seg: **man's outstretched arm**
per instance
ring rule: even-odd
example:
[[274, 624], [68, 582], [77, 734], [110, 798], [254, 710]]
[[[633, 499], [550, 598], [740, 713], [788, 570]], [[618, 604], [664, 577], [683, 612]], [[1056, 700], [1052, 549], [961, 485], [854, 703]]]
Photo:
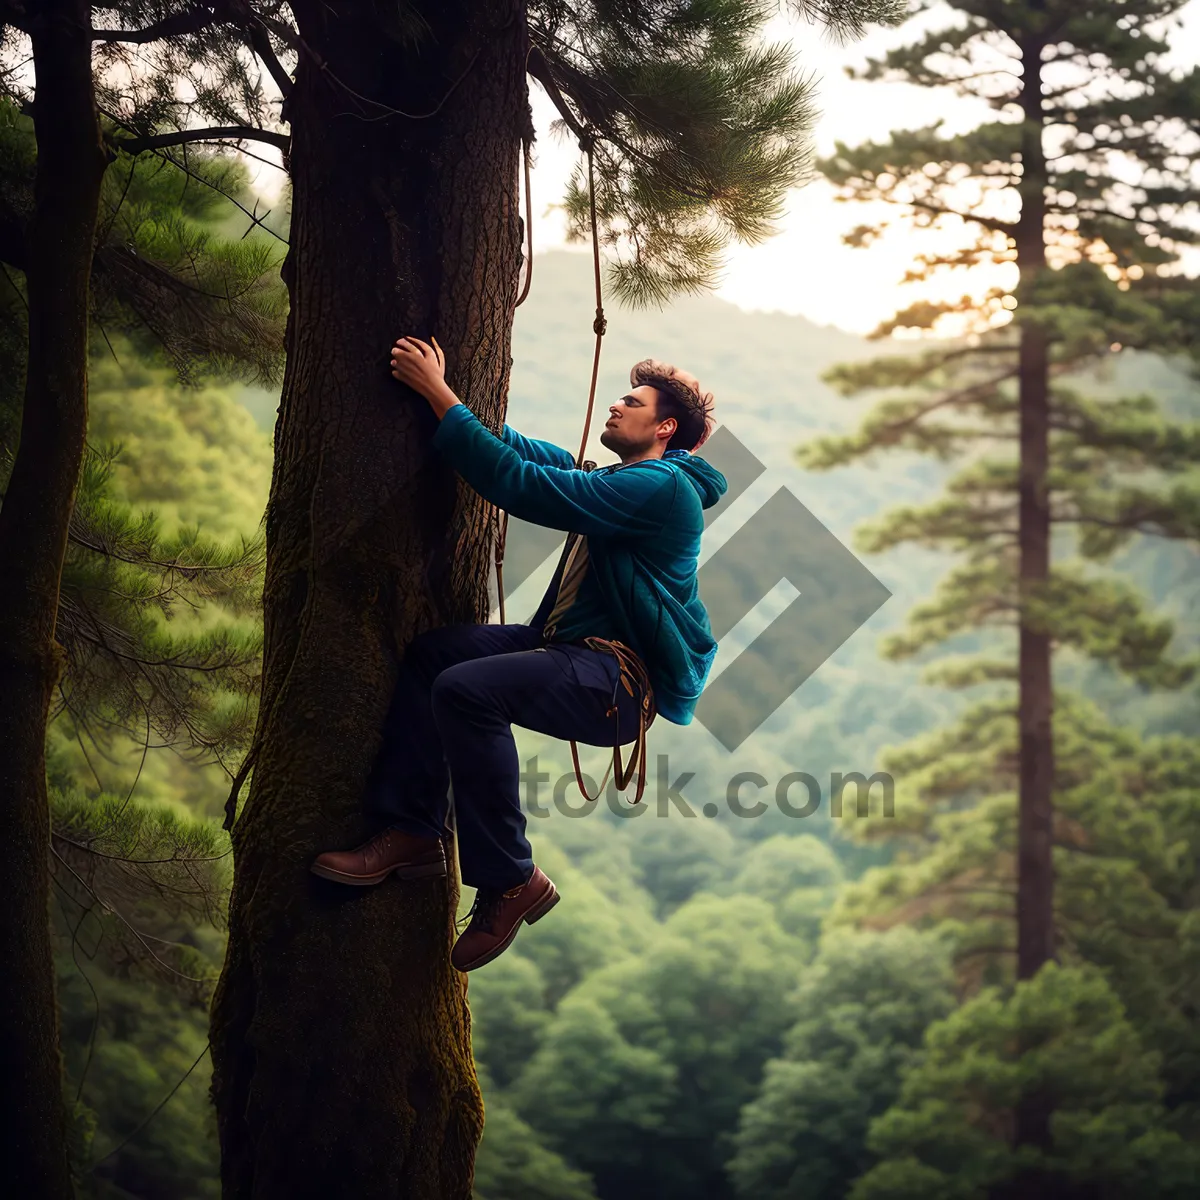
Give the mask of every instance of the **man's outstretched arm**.
[[526, 460], [510, 443], [493, 435], [455, 395], [444, 380], [444, 358], [435, 342], [432, 347], [414, 338], [402, 338], [392, 350], [393, 375], [425, 397], [441, 422], [432, 442], [481, 496], [518, 518], [547, 527], [591, 535], [649, 536], [660, 532], [667, 521], [678, 482], [672, 472], [651, 463], [639, 470], [603, 474], [580, 471], [567, 451], [562, 451], [564, 467]]
[[520, 519], [543, 526], [593, 536], [652, 536], [661, 532], [669, 516], [678, 482], [673, 471], [657, 463], [647, 463], [638, 469], [613, 473], [587, 472], [576, 469], [573, 460], [567, 469], [525, 461], [501, 439], [496, 438], [469, 409], [460, 404], [445, 415], [432, 442], [480, 495]]
[[[449, 409], [462, 403], [445, 382], [444, 373], [445, 362], [444, 355], [434, 338], [432, 347], [416, 338], [402, 338], [394, 346], [392, 352], [392, 375], [424, 396], [440, 420]], [[505, 423], [502, 432], [503, 441], [526, 461], [561, 468], [575, 467], [575, 459], [567, 450], [547, 441], [528, 438]]]
[[520, 433], [505, 423], [502, 432], [503, 441], [525, 461], [544, 466], [551, 466], [563, 469], [574, 469], [576, 465], [574, 456], [567, 450], [547, 441], [529, 438]]

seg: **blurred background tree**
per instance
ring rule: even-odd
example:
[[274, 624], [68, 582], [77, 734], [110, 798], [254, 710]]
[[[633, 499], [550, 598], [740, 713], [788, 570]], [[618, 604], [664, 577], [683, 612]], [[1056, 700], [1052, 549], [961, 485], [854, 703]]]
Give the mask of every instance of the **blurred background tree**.
[[[245, 166], [200, 152], [186, 174], [159, 160], [118, 157], [102, 178], [90, 315], [91, 432], [70, 517], [54, 628], [64, 665], [50, 701], [47, 741], [54, 931], [69, 962], [84, 952], [97, 966], [94, 1017], [76, 981], [63, 998], [73, 1168], [89, 1166], [93, 1131], [112, 1144], [129, 1128], [128, 1112], [150, 1109], [170, 1066], [140, 1058], [120, 1089], [88, 1089], [89, 1067], [69, 1055], [81, 1020], [91, 1024], [90, 1046], [101, 1031], [132, 1029], [103, 1006], [155, 1008], [156, 985], [180, 983], [203, 1012], [194, 983], [200, 972], [212, 975], [221, 930], [227, 898], [227, 840], [185, 801], [191, 768], [236, 763], [252, 727], [261, 661], [261, 502], [269, 476], [269, 447], [247, 416], [211, 383], [236, 379], [269, 384], [279, 376], [285, 303], [273, 237], [224, 237], [218, 230], [234, 210], [229, 197], [248, 196]], [[32, 121], [6, 100], [0, 133], [0, 227], [3, 231], [0, 331], [10, 368], [0, 386], [0, 494], [5, 492], [18, 446], [26, 347], [25, 222], [31, 209], [36, 155]], [[243, 464], [220, 447], [239, 418], [258, 440], [240, 448]], [[165, 518], [134, 503], [169, 499], [172, 487], [184, 504]], [[99, 1040], [100, 1061], [116, 1050]], [[105, 1167], [120, 1176], [119, 1158]]]
[[[935, 503], [901, 508], [872, 522], [859, 536], [859, 548], [874, 552], [910, 542], [948, 547], [965, 558], [884, 648], [889, 658], [909, 657], [974, 630], [1016, 630], [1015, 641], [989, 636], [982, 654], [937, 663], [924, 678], [989, 693], [952, 730], [892, 760], [924, 776], [909, 789], [916, 810], [894, 828], [928, 856], [888, 898], [911, 897], [899, 918], [973, 910], [961, 950], [1003, 962], [987, 969], [1027, 981], [1048, 961], [1085, 952], [1061, 924], [1089, 907], [1055, 894], [1056, 873], [1068, 888], [1097, 871], [1068, 861], [1072, 854], [1100, 854], [1094, 811], [1070, 802], [1096, 769], [1086, 716], [1051, 683], [1054, 654], [1092, 659], [1148, 687], [1180, 688], [1194, 679], [1196, 663], [1170, 652], [1174, 623], [1150, 615], [1137, 588], [1088, 567], [1111, 559], [1137, 533], [1192, 540], [1200, 536], [1200, 443], [1194, 423], [1169, 419], [1150, 396], [1090, 396], [1081, 374], [1125, 347], [1193, 357], [1200, 289], [1177, 269], [1181, 249], [1200, 240], [1190, 140], [1200, 128], [1200, 77], [1160, 67], [1172, 2], [1080, 5], [1048, 2], [949, 5], [945, 19], [866, 67], [862, 77], [953, 88], [984, 101], [997, 115], [969, 133], [948, 137], [938, 125], [852, 148], [842, 145], [821, 167], [847, 200], [890, 202], [911, 225], [960, 233], [958, 248], [920, 258], [907, 277], [912, 283], [989, 264], [1013, 264], [1012, 284], [950, 303], [918, 302], [882, 325], [876, 335], [953, 326], [960, 336], [923, 352], [846, 365], [829, 376], [845, 396], [888, 391], [856, 433], [812, 442], [800, 456], [809, 469], [828, 469], [883, 448], [911, 450], [965, 463]], [[1024, 1089], [1011, 1108], [1019, 1171], [1010, 1182], [1017, 1195], [1063, 1195], [1067, 1184], [1053, 1153], [1054, 1091]], [[846, 240], [869, 246], [886, 222], [857, 228]]]

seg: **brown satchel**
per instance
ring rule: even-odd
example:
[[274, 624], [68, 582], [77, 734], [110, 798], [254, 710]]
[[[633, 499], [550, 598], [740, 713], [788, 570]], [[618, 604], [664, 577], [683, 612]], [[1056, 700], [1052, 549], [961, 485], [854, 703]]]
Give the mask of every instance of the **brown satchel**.
[[637, 768], [638, 774], [636, 793], [631, 803], [640, 803], [644, 792], [646, 779], [646, 733], [656, 714], [654, 696], [644, 664], [633, 650], [622, 642], [598, 637], [588, 637], [581, 640], [588, 648], [609, 652], [616, 657], [619, 668], [619, 682], [631, 696], [637, 695], [635, 687], [639, 689], [641, 696], [638, 733], [628, 765], [622, 766], [619, 740], [619, 712], [616, 704], [607, 711], [606, 716], [613, 716], [616, 724], [614, 735], [613, 761], [607, 769], [596, 796], [590, 796], [584, 786], [576, 742], [571, 740], [572, 757], [579, 790], [588, 801], [597, 801], [604, 790], [610, 771], [615, 767], [615, 778], [618, 789], [624, 791]]

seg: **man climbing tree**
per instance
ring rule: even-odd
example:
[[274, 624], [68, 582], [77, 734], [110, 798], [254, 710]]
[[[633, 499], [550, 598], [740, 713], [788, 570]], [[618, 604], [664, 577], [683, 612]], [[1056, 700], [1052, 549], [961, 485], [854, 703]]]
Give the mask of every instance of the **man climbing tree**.
[[[784, 48], [760, 45], [759, 32], [776, 7], [756, 0], [584, 1], [463, 0], [377, 3], [278, 0], [132, 1], [103, 6], [92, 58], [102, 120], [125, 135], [127, 151], [160, 154], [189, 142], [250, 138], [283, 147], [292, 189], [287, 357], [267, 530], [264, 681], [258, 728], [239, 783], [254, 773], [243, 812], [228, 806], [237, 863], [227, 960], [213, 1010], [212, 1051], [225, 1190], [231, 1195], [467, 1196], [481, 1117], [462, 986], [447, 956], [456, 896], [453, 885], [381, 887], [351, 906], [319, 889], [307, 868], [314, 852], [359, 830], [361, 800], [402, 650], [422, 629], [484, 619], [493, 507], [454, 475], [430, 443], [437, 417], [416, 407], [397, 412], [383, 354], [397, 329], [438, 330], [447, 349], [447, 382], [486, 428], [499, 430], [507, 391], [510, 339], [521, 261], [518, 166], [531, 140], [529, 77], [547, 92], [570, 132], [593, 152], [596, 219], [614, 262], [611, 279], [624, 299], [657, 299], [714, 283], [724, 244], [768, 237], [786, 192], [807, 175], [810, 98]], [[896, 0], [795, 0], [793, 8], [847, 33], [898, 13]], [[246, 73], [257, 60], [281, 93], [290, 136], [265, 125], [263, 92]], [[590, 200], [581, 173], [566, 196], [573, 227], [582, 232]], [[27, 33], [44, 5], [5, 4], [12, 28]], [[73, 479], [67, 470], [54, 488], [55, 521], [66, 513]], [[182, 107], [173, 79], [187, 75], [198, 90]], [[76, 40], [94, 6], [82, 4], [72, 20]], [[34, 853], [46, 823], [30, 816]], [[10, 573], [18, 592], [29, 575]]]
[[[393, 347], [393, 374], [426, 399], [441, 423], [433, 442], [481, 496], [537, 524], [570, 532], [561, 563], [529, 624], [461, 625], [429, 630], [409, 646], [389, 713], [375, 804], [394, 818], [381, 833], [354, 851], [319, 855], [312, 871], [329, 879], [360, 886], [381, 882], [386, 877], [423, 878], [447, 873], [443, 851], [449, 778], [453, 780], [463, 882], [478, 889], [469, 927], [455, 945], [450, 961], [462, 972], [483, 966], [505, 950], [524, 923], [534, 924], [558, 902], [556, 887], [533, 862], [519, 796], [519, 764], [511, 723], [559, 738], [613, 746], [619, 787], [639, 768], [637, 802], [645, 782], [645, 733], [658, 708], [673, 723], [689, 724], [717, 648], [696, 582], [703, 514], [727, 491], [718, 470], [693, 454], [712, 429], [712, 399], [692, 376], [648, 359], [633, 367], [630, 392], [613, 405], [600, 442], [619, 456], [620, 464], [591, 472], [578, 468], [568, 451], [505, 428], [502, 441], [488, 432], [447, 386], [439, 347], [404, 337]], [[619, 745], [638, 742], [627, 773], [620, 765]]]
[[[316, 852], [362, 840], [362, 802], [403, 650], [422, 629], [485, 620], [494, 509], [455, 475], [430, 441], [438, 420], [424, 405], [397, 408], [383, 348], [402, 330], [437, 334], [446, 351], [446, 382], [486, 429], [500, 431], [508, 382], [510, 336], [522, 265], [518, 169], [530, 131], [528, 77], [545, 89], [574, 137], [593, 148], [598, 221], [616, 259], [616, 289], [628, 298], [656, 298], [713, 283], [724, 243], [767, 237], [787, 190], [806, 175], [810, 100], [785, 51], [756, 41], [774, 6], [748, 2], [591, 4], [471, 2], [391, 6], [294, 0], [295, 29], [267, 23], [296, 60], [287, 102], [293, 206], [286, 279], [291, 293], [288, 364], [276, 434], [276, 466], [267, 517], [264, 681], [250, 795], [232, 827], [236, 864], [227, 959], [213, 1009], [214, 1088], [228, 1194], [467, 1197], [481, 1121], [461, 978], [449, 960], [457, 891], [451, 882], [393, 880], [364, 894], [324, 887], [308, 871]], [[890, 3], [815, 5], [815, 14], [844, 28], [895, 11]], [[589, 196], [581, 172], [566, 198], [576, 229], [585, 230]]]

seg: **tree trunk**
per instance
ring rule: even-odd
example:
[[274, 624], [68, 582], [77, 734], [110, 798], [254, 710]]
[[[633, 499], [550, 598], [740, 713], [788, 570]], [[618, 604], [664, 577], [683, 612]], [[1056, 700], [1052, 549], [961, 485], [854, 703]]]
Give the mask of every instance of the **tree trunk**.
[[53, 956], [49, 922], [49, 811], [45, 769], [46, 724], [51, 695], [64, 665], [54, 634], [61, 572], [86, 431], [86, 393], [88, 289], [100, 187], [106, 163], [92, 91], [90, 13], [87, 0], [45, 0], [31, 30], [37, 85], [35, 128], [38, 152], [34, 209], [27, 240], [28, 358], [19, 446], [0, 516], [0, 820], [3, 874], [10, 883], [0, 941], [0, 1097], [5, 1182], [11, 1195], [52, 1198], [73, 1195], [67, 1156]]
[[264, 678], [252, 789], [233, 830], [235, 869], [227, 956], [212, 1012], [213, 1082], [226, 1198], [426, 1197], [441, 1200], [469, 1197], [483, 1111], [471, 1055], [465, 981], [448, 963], [458, 889], [455, 880], [397, 881], [366, 889], [339, 888], [311, 875], [308, 864], [323, 849], [352, 845], [366, 832], [360, 807], [401, 650], [414, 633], [435, 624], [486, 620], [491, 509], [464, 487], [428, 444], [437, 422], [425, 403], [390, 378], [387, 351], [401, 333], [439, 337], [455, 391], [494, 429], [502, 420], [521, 255], [517, 178], [520, 138], [531, 133], [525, 67], [527, 36], [522, 0], [420, 4], [428, 29], [388, 28], [384, 9], [362, 0], [331, 9], [312, 0], [292, 4], [305, 43], [286, 113], [292, 127], [293, 218], [285, 276], [290, 295], [288, 353], [267, 522]]
[[[1053, 789], [1051, 637], [1022, 610], [1019, 631], [1019, 734], [1020, 758], [1018, 844], [1018, 979], [1029, 979], [1055, 955], [1054, 876], [1052, 849]], [[1051, 529], [1047, 480], [1049, 449], [1049, 389], [1047, 336], [1037, 323], [1023, 323], [1020, 332], [1019, 369], [1019, 584], [1023, 603], [1045, 586], [1049, 576]], [[1044, 236], [1046, 171], [1044, 155], [1040, 60], [1041, 45], [1027, 48], [1023, 92], [1025, 119], [1022, 141], [1021, 217], [1016, 241], [1022, 289], [1028, 294], [1046, 267]]]
[[[1049, 449], [1049, 372], [1047, 335], [1035, 320], [1021, 324], [1019, 356], [1019, 590], [1021, 601], [1018, 674], [1019, 774], [1017, 916], [1017, 979], [1028, 980], [1055, 955], [1053, 832], [1054, 753], [1052, 731], [1053, 698], [1050, 637], [1024, 608], [1044, 587], [1049, 577], [1051, 528], [1047, 484]], [[1046, 167], [1043, 143], [1041, 41], [1031, 40], [1023, 44], [1021, 213], [1016, 238], [1022, 297], [1027, 304], [1045, 268]], [[1045, 1149], [1051, 1148], [1052, 1097], [1040, 1092], [1022, 1097], [1015, 1115], [1015, 1143]], [[1054, 1195], [1056, 1181], [1037, 1171], [1024, 1172], [1016, 1182], [1016, 1195], [1033, 1200]]]

